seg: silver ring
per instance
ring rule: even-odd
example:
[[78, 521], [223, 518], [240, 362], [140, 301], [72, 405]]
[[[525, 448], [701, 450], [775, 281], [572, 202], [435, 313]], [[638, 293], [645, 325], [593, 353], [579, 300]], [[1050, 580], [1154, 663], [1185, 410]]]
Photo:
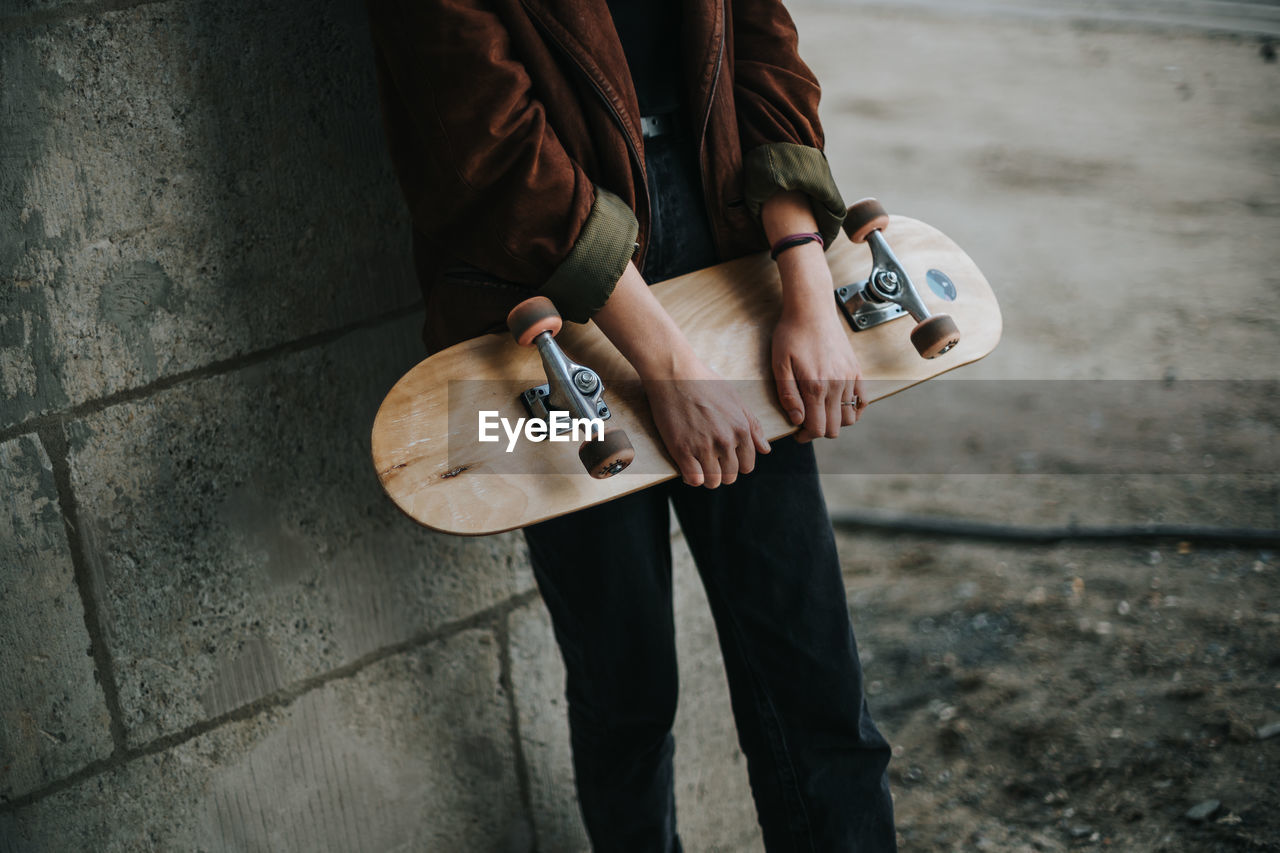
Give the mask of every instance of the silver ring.
[[860, 398], [856, 397], [851, 401], [845, 401], [840, 404], [843, 406], [858, 406], [860, 402]]

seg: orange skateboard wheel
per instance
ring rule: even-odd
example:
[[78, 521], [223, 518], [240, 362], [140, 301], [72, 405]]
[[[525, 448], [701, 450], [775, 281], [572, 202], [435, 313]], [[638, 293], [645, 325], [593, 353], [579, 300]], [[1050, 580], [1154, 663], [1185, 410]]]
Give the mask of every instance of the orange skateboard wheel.
[[550, 331], [553, 337], [562, 329], [562, 319], [551, 300], [542, 296], [535, 296], [521, 302], [510, 311], [507, 318], [507, 325], [516, 341], [522, 346], [530, 345], [540, 333]]
[[626, 468], [634, 460], [635, 451], [625, 431], [617, 429], [606, 431], [601, 439], [584, 442], [579, 450], [580, 461], [594, 479], [606, 479]]
[[944, 353], [960, 341], [959, 329], [950, 315], [941, 314], [932, 316], [918, 324], [911, 332], [910, 339], [920, 355], [928, 360]]
[[889, 217], [882, 205], [875, 198], [867, 198], [859, 201], [850, 206], [843, 224], [843, 228], [851, 240], [855, 243], [863, 243], [872, 230], [886, 230], [889, 223]]

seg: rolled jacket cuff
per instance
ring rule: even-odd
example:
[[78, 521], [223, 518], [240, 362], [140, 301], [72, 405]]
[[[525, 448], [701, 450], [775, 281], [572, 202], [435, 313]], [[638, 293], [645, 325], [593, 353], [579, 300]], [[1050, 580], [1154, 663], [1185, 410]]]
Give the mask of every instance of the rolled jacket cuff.
[[635, 214], [620, 197], [597, 186], [593, 205], [570, 251], [538, 292], [551, 299], [564, 319], [584, 324], [605, 304], [634, 254], [639, 225]]
[[817, 148], [790, 143], [770, 143], [754, 148], [746, 154], [744, 161], [745, 185], [745, 203], [752, 214], [759, 218], [764, 203], [775, 194], [786, 191], [800, 191], [809, 196], [819, 231], [827, 246], [831, 245], [841, 226], [847, 213], [847, 208], [832, 176], [825, 154]]

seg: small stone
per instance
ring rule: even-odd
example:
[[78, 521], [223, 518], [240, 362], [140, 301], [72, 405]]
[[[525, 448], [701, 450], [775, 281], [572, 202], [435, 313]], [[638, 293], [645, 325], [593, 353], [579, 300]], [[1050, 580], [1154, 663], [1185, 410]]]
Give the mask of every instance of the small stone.
[[1256, 731], [1248, 724], [1236, 718], [1232, 718], [1229, 722], [1228, 727], [1228, 739], [1235, 743], [1248, 743], [1253, 741], [1256, 735]]
[[1078, 839], [1087, 838], [1093, 834], [1093, 831], [1090, 827], [1081, 825], [1069, 827], [1068, 834], [1074, 839]]
[[1202, 802], [1189, 809], [1184, 815], [1185, 818], [1194, 822], [1201, 822], [1210, 818], [1220, 809], [1221, 805], [1220, 801], [1215, 799], [1210, 799]]
[[1280, 734], [1280, 722], [1273, 722], [1257, 729], [1257, 736], [1258, 740], [1266, 740]]
[[1186, 555], [1191, 553], [1193, 549], [1191, 543], [1187, 541], [1180, 541], [1177, 546], [1177, 553], [1180, 555]]
[[971, 748], [968, 725], [962, 720], [953, 720], [942, 724], [938, 734], [938, 742], [943, 752], [950, 755], [963, 754], [970, 752]]
[[1131, 607], [1128, 601], [1122, 600], [1117, 604], [1117, 613], [1121, 616], [1125, 616], [1129, 614], [1131, 610]]

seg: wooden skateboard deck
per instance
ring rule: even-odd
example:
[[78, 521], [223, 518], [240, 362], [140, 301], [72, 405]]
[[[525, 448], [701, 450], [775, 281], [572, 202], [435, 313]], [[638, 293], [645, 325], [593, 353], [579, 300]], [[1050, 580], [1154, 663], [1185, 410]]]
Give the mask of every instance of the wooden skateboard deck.
[[[626, 429], [637, 454], [631, 467], [608, 479], [592, 479], [579, 461], [576, 442], [518, 441], [511, 453], [504, 433], [493, 443], [478, 442], [479, 412], [492, 411], [512, 422], [529, 416], [520, 393], [547, 381], [536, 347], [518, 345], [510, 334], [490, 334], [458, 344], [423, 360], [396, 383], [378, 410], [371, 437], [375, 469], [387, 494], [410, 517], [429, 528], [453, 534], [483, 535], [516, 529], [634, 492], [678, 476], [658, 437], [634, 370], [594, 324], [566, 324], [555, 339], [573, 361], [594, 369], [604, 381], [610, 427]], [[983, 357], [994, 349], [1001, 335], [1001, 313], [989, 283], [970, 258], [944, 234], [917, 220], [893, 215], [884, 236], [932, 313], [951, 315], [962, 335], [956, 347], [933, 359], [921, 358], [908, 337], [916, 321], [906, 315], [858, 333], [845, 324], [863, 372], [866, 402], [872, 402]], [[763, 252], [652, 285], [652, 290], [707, 365], [733, 384], [743, 403], [757, 416], [770, 442], [796, 431], [778, 405], [770, 363], [770, 337], [782, 304], [776, 264]], [[866, 280], [872, 266], [871, 250], [840, 235], [826, 252], [836, 287]]]

